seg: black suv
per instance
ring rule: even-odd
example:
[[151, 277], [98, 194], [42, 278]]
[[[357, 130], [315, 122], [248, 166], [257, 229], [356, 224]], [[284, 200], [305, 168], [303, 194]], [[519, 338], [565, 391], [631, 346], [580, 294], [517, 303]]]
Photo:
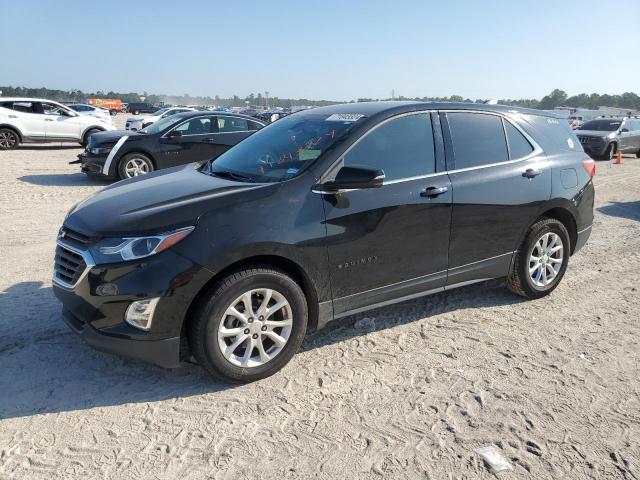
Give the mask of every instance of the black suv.
[[141, 102], [133, 102], [128, 104], [127, 108], [128, 112], [137, 115], [141, 113], [151, 113], [156, 112], [159, 108], [149, 103]]
[[192, 162], [214, 159], [262, 127], [263, 123], [251, 117], [230, 113], [198, 112], [188, 111], [163, 118], [141, 130], [99, 132], [92, 134], [85, 150], [74, 163], [81, 163], [81, 171], [92, 177], [99, 177], [111, 179], [126, 179], [145, 174], [155, 170], [181, 165]]
[[578, 128], [575, 132], [586, 153], [595, 159], [611, 160], [617, 152], [624, 153], [632, 153], [640, 158], [640, 119], [634, 118], [600, 118], [594, 120], [588, 121]]
[[474, 104], [382, 102], [330, 106], [292, 114], [262, 129], [211, 162], [161, 171], [112, 185], [74, 207], [63, 223], [57, 243], [53, 284], [67, 323], [94, 347], [173, 367], [182, 359], [195, 359], [210, 373], [234, 381], [252, 381], [275, 373], [293, 357], [308, 329], [321, 328], [329, 321], [371, 308], [504, 276], [511, 291], [530, 299], [548, 295], [562, 279], [571, 256], [585, 244], [592, 228], [595, 163], [587, 158], [566, 121], [540, 111]]

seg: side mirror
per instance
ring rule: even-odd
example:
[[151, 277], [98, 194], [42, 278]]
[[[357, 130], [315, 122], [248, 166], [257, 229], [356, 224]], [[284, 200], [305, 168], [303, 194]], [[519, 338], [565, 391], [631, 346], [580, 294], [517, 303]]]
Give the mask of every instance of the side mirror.
[[359, 166], [343, 166], [336, 175], [335, 179], [316, 186], [315, 189], [324, 192], [331, 193], [335, 193], [341, 190], [377, 188], [382, 186], [385, 178], [385, 174], [382, 170]]
[[630, 130], [626, 128], [622, 128], [620, 131], [620, 133], [630, 132], [628, 131]]
[[167, 134], [167, 138], [170, 139], [176, 139], [182, 137], [182, 133], [180, 131], [176, 130], [173, 130]]

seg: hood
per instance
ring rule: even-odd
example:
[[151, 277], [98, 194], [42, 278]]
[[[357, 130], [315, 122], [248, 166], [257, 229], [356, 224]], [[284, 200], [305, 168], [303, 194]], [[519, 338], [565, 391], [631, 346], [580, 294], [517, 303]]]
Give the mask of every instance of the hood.
[[216, 208], [226, 208], [233, 202], [237, 202], [237, 195], [244, 192], [260, 190], [274, 184], [262, 184], [239, 182], [208, 175], [196, 170], [196, 164], [189, 165], [156, 171], [150, 174], [118, 182], [100, 191], [81, 202], [72, 210], [64, 223], [67, 227], [90, 236], [116, 236], [125, 234], [153, 234], [185, 226], [194, 225], [201, 215]]
[[615, 133], [615, 131], [608, 131], [586, 130], [581, 130], [577, 129], [573, 132], [578, 136], [600, 137], [602, 137], [603, 138]]
[[98, 146], [109, 145], [114, 145], [121, 137], [125, 136], [133, 136], [138, 133], [130, 131], [124, 130], [112, 130], [110, 131], [104, 131], [95, 133], [91, 135], [90, 139], [90, 143], [92, 147]]

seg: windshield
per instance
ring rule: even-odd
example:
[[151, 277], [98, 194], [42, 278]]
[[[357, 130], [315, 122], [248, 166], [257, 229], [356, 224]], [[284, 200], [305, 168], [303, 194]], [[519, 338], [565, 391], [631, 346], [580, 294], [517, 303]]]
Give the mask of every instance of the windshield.
[[161, 131], [179, 122], [181, 119], [174, 116], [171, 116], [164, 118], [157, 121], [143, 129], [139, 130], [140, 133], [153, 134], [159, 133]]
[[354, 119], [339, 115], [307, 115], [300, 116], [296, 115], [287, 117], [260, 130], [235, 146], [213, 161], [206, 164], [203, 171], [212, 174], [232, 176], [237, 179], [259, 182], [275, 182], [294, 177], [300, 173], [323, 153], [332, 147], [346, 135], [362, 116], [356, 115]]
[[604, 119], [595, 120], [589, 121], [583, 124], [579, 129], [580, 130], [605, 131], [616, 131], [620, 126], [622, 122], [620, 120]]

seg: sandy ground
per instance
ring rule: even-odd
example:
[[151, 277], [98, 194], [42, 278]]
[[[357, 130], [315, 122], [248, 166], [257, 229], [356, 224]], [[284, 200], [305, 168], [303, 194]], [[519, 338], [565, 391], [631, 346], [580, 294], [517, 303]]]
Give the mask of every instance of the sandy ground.
[[598, 163], [596, 221], [590, 243], [572, 259], [565, 280], [549, 298], [527, 302], [507, 292], [500, 282], [490, 282], [377, 310], [340, 321], [306, 339], [303, 349], [281, 373], [252, 385], [230, 386], [208, 379], [196, 365], [170, 371], [91, 350], [63, 324], [50, 280], [56, 231], [70, 206], [102, 186], [78, 173], [78, 165], [68, 165], [80, 148], [31, 146], [0, 155], [0, 478], [56, 479], [61, 478], [122, 479], [365, 478], [495, 478], [473, 449], [495, 444], [515, 468], [497, 475], [505, 479], [640, 479], [640, 301], [640, 160], [626, 158], [622, 167]]

